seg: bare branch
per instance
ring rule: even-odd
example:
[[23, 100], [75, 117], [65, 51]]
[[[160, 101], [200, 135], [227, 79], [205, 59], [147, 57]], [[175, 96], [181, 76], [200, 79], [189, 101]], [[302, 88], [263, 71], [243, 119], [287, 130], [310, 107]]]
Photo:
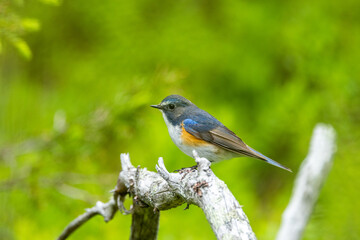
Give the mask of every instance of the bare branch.
[[132, 220], [130, 240], [144, 240], [142, 239], [151, 240], [155, 240], [157, 237], [159, 222], [160, 212], [149, 207], [146, 207], [142, 206], [134, 197], [133, 202], [133, 209]]
[[181, 197], [176, 195], [172, 190], [166, 181], [158, 174], [154, 172], [151, 172], [144, 168], [142, 169], [133, 167], [130, 162], [129, 156], [122, 154], [121, 157], [121, 161], [123, 165], [122, 168], [123, 170], [120, 172], [117, 187], [117, 191], [122, 195], [129, 193], [135, 196], [146, 205], [159, 210], [165, 210], [183, 205], [184, 201]]
[[240, 205], [227, 187], [225, 183], [216, 177], [210, 168], [210, 162], [205, 158], [200, 158], [194, 150], [193, 154], [198, 165], [198, 170], [191, 170], [183, 174], [175, 173], [169, 173], [165, 167], [161, 157], [156, 168], [159, 173], [168, 183], [174, 192], [179, 195], [188, 203], [194, 204], [200, 207], [204, 212], [218, 240], [219, 239], [247, 239], [252, 240], [256, 239], [248, 220]]
[[144, 207], [149, 207], [156, 212], [160, 210], [165, 210], [179, 206], [184, 203], [197, 205], [203, 210], [215, 234], [218, 239], [256, 239], [246, 216], [241, 207], [229, 190], [224, 182], [218, 179], [213, 173], [210, 168], [210, 162], [204, 158], [199, 158], [194, 151], [194, 155], [198, 164], [198, 169], [186, 169], [177, 173], [169, 173], [165, 166], [162, 158], [160, 158], [156, 167], [158, 174], [144, 169], [136, 168], [132, 166], [128, 155], [121, 155], [121, 161], [123, 165], [123, 171], [120, 172], [117, 190], [123, 194], [130, 193]]
[[64, 229], [62, 233], [58, 238], [58, 240], [62, 240], [65, 239], [78, 228], [93, 217], [97, 215], [102, 215], [104, 218], [105, 222], [107, 222], [111, 220], [114, 216], [117, 211], [116, 201], [112, 198], [109, 202], [105, 203], [98, 201], [95, 206], [89, 209], [86, 209], [86, 212], [75, 219]]
[[315, 128], [313, 134], [308, 155], [302, 164], [296, 179], [292, 195], [288, 206], [283, 214], [281, 226], [276, 239], [279, 240], [297, 240], [301, 239], [304, 230], [319, 196], [319, 193], [331, 168], [333, 160], [333, 156], [336, 150], [335, 138], [336, 138], [335, 130], [330, 125], [318, 124]]
[[[224, 182], [218, 179], [213, 173], [210, 168], [210, 163], [207, 159], [198, 157], [195, 151], [194, 153], [195, 159], [198, 165], [198, 169], [191, 168], [175, 173], [169, 173], [166, 168], [162, 158], [160, 158], [156, 167], [158, 173], [148, 171], [139, 167], [136, 168], [132, 165], [128, 154], [121, 154], [122, 171], [120, 172], [117, 184], [114, 193], [114, 198], [109, 202], [105, 204], [102, 203], [90, 209], [84, 214], [75, 219], [64, 231], [58, 239], [64, 239], [89, 219], [97, 214], [103, 215], [106, 221], [110, 220], [118, 209], [127, 214], [131, 213], [133, 218], [131, 240], [150, 239], [156, 239], [158, 229], [159, 215], [159, 211], [177, 207], [185, 203], [198, 205], [204, 212], [215, 234], [218, 239], [235, 239], [252, 240], [256, 239], [246, 216], [241, 207], [229, 190]], [[129, 210], [125, 209], [123, 203], [127, 194], [133, 197], [133, 207]]]

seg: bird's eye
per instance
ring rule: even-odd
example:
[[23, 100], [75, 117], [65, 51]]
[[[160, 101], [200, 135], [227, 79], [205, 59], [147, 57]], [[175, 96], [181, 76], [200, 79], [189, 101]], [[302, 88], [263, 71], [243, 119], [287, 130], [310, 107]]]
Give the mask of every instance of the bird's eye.
[[171, 109], [171, 110], [175, 108], [175, 105], [173, 104], [169, 104], [169, 109]]

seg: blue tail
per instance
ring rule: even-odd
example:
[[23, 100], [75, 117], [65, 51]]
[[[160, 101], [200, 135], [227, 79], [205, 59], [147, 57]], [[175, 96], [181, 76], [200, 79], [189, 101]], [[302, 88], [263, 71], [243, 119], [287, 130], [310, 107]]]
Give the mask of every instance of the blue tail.
[[249, 149], [255, 153], [253, 157], [257, 158], [266, 162], [277, 167], [281, 168], [290, 172], [292, 172], [292, 170], [269, 158], [259, 152], [248, 146], [247, 146]]

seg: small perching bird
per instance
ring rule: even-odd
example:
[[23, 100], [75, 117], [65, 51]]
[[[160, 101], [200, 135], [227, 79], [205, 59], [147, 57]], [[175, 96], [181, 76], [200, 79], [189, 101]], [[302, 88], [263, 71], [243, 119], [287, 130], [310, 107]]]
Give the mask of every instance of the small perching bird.
[[236, 134], [231, 131], [215, 118], [207, 112], [201, 109], [184, 97], [177, 95], [171, 95], [162, 100], [160, 104], [150, 106], [161, 110], [171, 138], [178, 148], [186, 154], [193, 157], [192, 151], [196, 150], [200, 157], [204, 157], [213, 162], [218, 162], [224, 160], [243, 156], [247, 156], [265, 161], [270, 164], [291, 172], [290, 169], [269, 158], [245, 144]]

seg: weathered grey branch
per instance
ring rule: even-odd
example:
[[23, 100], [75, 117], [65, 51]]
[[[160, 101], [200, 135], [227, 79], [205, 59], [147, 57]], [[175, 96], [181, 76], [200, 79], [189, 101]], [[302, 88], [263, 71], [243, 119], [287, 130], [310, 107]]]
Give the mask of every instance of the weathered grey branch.
[[109, 202], [105, 203], [98, 201], [95, 206], [89, 209], [86, 209], [86, 212], [75, 219], [64, 229], [62, 233], [58, 238], [58, 240], [62, 240], [65, 239], [78, 228], [86, 222], [93, 217], [97, 215], [102, 215], [104, 218], [105, 222], [107, 222], [111, 220], [114, 216], [117, 211], [116, 201], [113, 197]]
[[136, 198], [134, 198], [133, 203], [133, 207], [132, 220], [130, 240], [140, 240], [144, 239], [149, 240], [153, 240], [157, 239], [157, 236], [159, 224], [159, 219], [160, 215], [159, 211], [155, 211], [151, 208], [142, 206], [137, 202]]
[[247, 239], [252, 240], [256, 238], [250, 226], [249, 221], [238, 202], [229, 190], [224, 182], [216, 177], [210, 168], [210, 162], [205, 158], [200, 158], [195, 151], [193, 153], [199, 168], [195, 171], [185, 172], [185, 174], [169, 173], [166, 169], [161, 157], [156, 168], [160, 175], [165, 179], [176, 194], [180, 196], [189, 204], [194, 204], [200, 207], [203, 211], [215, 234], [218, 239]]
[[166, 181], [157, 173], [148, 171], [146, 168], [140, 169], [141, 168], [136, 168], [131, 164], [130, 159], [128, 154], [121, 154], [120, 159], [121, 157], [122, 170], [119, 175], [118, 184], [116, 190], [122, 194], [130, 193], [131, 195], [136, 196], [138, 200], [142, 202], [146, 205], [158, 210], [166, 210], [172, 208], [177, 207], [183, 204], [184, 200], [179, 196], [174, 193]]
[[333, 156], [336, 150], [335, 138], [336, 138], [335, 130], [330, 125], [318, 124], [315, 128], [313, 134], [308, 155], [302, 164], [296, 179], [292, 195], [289, 203], [284, 213], [283, 213], [281, 226], [276, 239], [279, 240], [297, 240], [301, 239], [304, 230], [315, 205], [324, 182], [331, 168], [333, 160]]
[[140, 169], [132, 166], [128, 155], [122, 153], [121, 158], [123, 169], [119, 176], [118, 188], [121, 193], [126, 189], [140, 201], [155, 210], [166, 210], [183, 204], [184, 203], [197, 205], [203, 210], [215, 234], [218, 239], [256, 239], [246, 216], [241, 207], [229, 190], [224, 182], [218, 179], [213, 173], [210, 168], [210, 162], [204, 158], [199, 158], [194, 151], [194, 155], [198, 164], [198, 169], [186, 169], [177, 173], [169, 173], [166, 169], [163, 161], [161, 157], [156, 168], [159, 173], [150, 172], [145, 169]]
[[[199, 169], [188, 168], [176, 173], [169, 173], [165, 167], [163, 160], [160, 157], [156, 168], [158, 173], [148, 171], [139, 167], [136, 168], [132, 165], [128, 154], [121, 154], [122, 171], [120, 172], [117, 185], [115, 189], [114, 198], [108, 203], [112, 217], [118, 208], [125, 214], [132, 214], [133, 218], [132, 225], [131, 240], [150, 239], [156, 239], [158, 229], [159, 215], [159, 211], [177, 207], [185, 203], [199, 206], [204, 212], [215, 234], [218, 239], [232, 239], [255, 240], [256, 238], [251, 228], [248, 220], [241, 207], [229, 190], [224, 182], [218, 179], [214, 174], [210, 168], [210, 163], [207, 159], [198, 157], [195, 151], [193, 152]], [[107, 216], [102, 210], [102, 207], [96, 206], [74, 220], [63, 232], [59, 239], [64, 239], [76, 229], [93, 216], [99, 214]], [[129, 211], [124, 208], [123, 202], [127, 194], [132, 195], [134, 204]]]

